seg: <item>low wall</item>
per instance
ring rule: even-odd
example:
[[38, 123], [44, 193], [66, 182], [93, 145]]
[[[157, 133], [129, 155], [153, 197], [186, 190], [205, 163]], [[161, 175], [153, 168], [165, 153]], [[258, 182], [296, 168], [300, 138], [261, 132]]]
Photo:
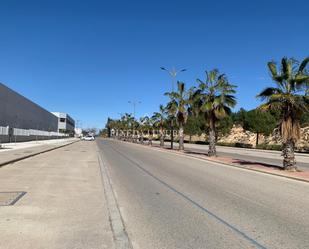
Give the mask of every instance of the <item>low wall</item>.
[[44, 140], [57, 139], [66, 138], [68, 137], [46, 136], [31, 136], [33, 135], [27, 136], [14, 136], [14, 135], [10, 137], [11, 136], [5, 135], [0, 135], [0, 143], [20, 142], [24, 142], [40, 140]]

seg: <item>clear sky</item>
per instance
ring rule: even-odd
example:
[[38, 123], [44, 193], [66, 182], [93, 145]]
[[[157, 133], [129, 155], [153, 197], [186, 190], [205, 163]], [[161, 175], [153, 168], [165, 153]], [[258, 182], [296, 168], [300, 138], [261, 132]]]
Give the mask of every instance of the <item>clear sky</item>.
[[171, 89], [171, 81], [166, 72], [159, 70], [160, 66], [189, 69], [177, 78], [190, 86], [196, 83], [196, 78], [203, 78], [205, 70], [216, 68], [228, 75], [230, 81], [238, 86], [238, 104], [235, 110], [241, 107], [248, 109], [255, 107], [259, 103], [254, 96], [267, 85], [272, 84], [265, 64], [272, 59], [278, 61], [284, 56], [302, 59], [309, 55], [309, 2], [305, 0], [286, 1], [282, 0], [230, 1], [160, 1], [103, 1], [64, 1], [51, 0], [29, 1], [1, 0], [0, 5], [0, 81], [16, 91], [51, 111], [67, 112], [76, 119], [81, 121], [84, 128], [92, 126], [102, 128], [108, 116], [115, 118], [119, 117], [118, 113], [133, 112], [132, 106], [128, 104], [128, 100], [137, 100], [142, 102], [137, 108], [137, 116], [150, 114], [168, 100], [162, 94]]

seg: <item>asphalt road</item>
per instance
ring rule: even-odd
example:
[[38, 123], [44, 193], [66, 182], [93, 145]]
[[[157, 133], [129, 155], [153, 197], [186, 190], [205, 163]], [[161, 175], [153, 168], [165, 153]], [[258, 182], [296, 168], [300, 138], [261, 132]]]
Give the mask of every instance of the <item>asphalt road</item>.
[[[282, 163], [283, 159], [280, 151], [270, 151], [250, 149], [238, 148], [223, 146], [217, 146], [217, 152], [218, 156], [229, 157], [240, 160], [246, 162], [254, 162], [266, 164], [273, 165], [280, 167], [282, 167]], [[298, 168], [304, 170], [309, 170], [309, 154], [296, 153], [296, 160]], [[185, 144], [185, 150], [195, 153], [199, 153], [206, 154], [208, 151], [208, 145], [189, 144]], [[171, 143], [166, 141], [165, 146], [169, 148]], [[178, 148], [178, 143], [175, 143], [175, 148]], [[156, 140], [154, 143], [159, 144]]]
[[208, 162], [166, 152], [159, 151], [138, 145], [109, 140], [97, 140], [100, 152], [104, 161], [108, 168], [114, 190], [125, 225], [128, 234], [135, 249], [154, 248], [162, 249], [203, 248], [276, 248], [285, 249], [309, 248], [309, 197], [309, 184], [278, 177], [226, 166], [216, 163]]

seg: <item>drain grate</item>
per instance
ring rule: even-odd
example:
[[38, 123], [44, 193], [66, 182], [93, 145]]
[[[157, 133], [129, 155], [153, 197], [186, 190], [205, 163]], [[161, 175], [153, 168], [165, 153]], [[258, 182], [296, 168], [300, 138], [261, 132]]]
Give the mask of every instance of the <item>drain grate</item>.
[[19, 200], [27, 193], [25, 192], [0, 192], [0, 206], [9, 206], [13, 205]]

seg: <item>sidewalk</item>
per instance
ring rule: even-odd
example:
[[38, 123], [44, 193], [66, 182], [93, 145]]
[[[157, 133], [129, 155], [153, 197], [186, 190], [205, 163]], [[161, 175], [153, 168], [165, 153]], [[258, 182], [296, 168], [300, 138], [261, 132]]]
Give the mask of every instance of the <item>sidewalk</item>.
[[[109, 216], [103, 188], [98, 160], [97, 149], [95, 142], [87, 142], [83, 141], [9, 165], [0, 169], [0, 248], [15, 249], [114, 249], [113, 235], [109, 221]], [[13, 205], [9, 205], [15, 197], [13, 193], [24, 193]]]
[[48, 151], [79, 141], [79, 139], [73, 138], [69, 138], [67, 139], [51, 140], [35, 141], [18, 143], [2, 144], [3, 146], [4, 147], [0, 149], [0, 167], [9, 163], [17, 161], [28, 157]]

